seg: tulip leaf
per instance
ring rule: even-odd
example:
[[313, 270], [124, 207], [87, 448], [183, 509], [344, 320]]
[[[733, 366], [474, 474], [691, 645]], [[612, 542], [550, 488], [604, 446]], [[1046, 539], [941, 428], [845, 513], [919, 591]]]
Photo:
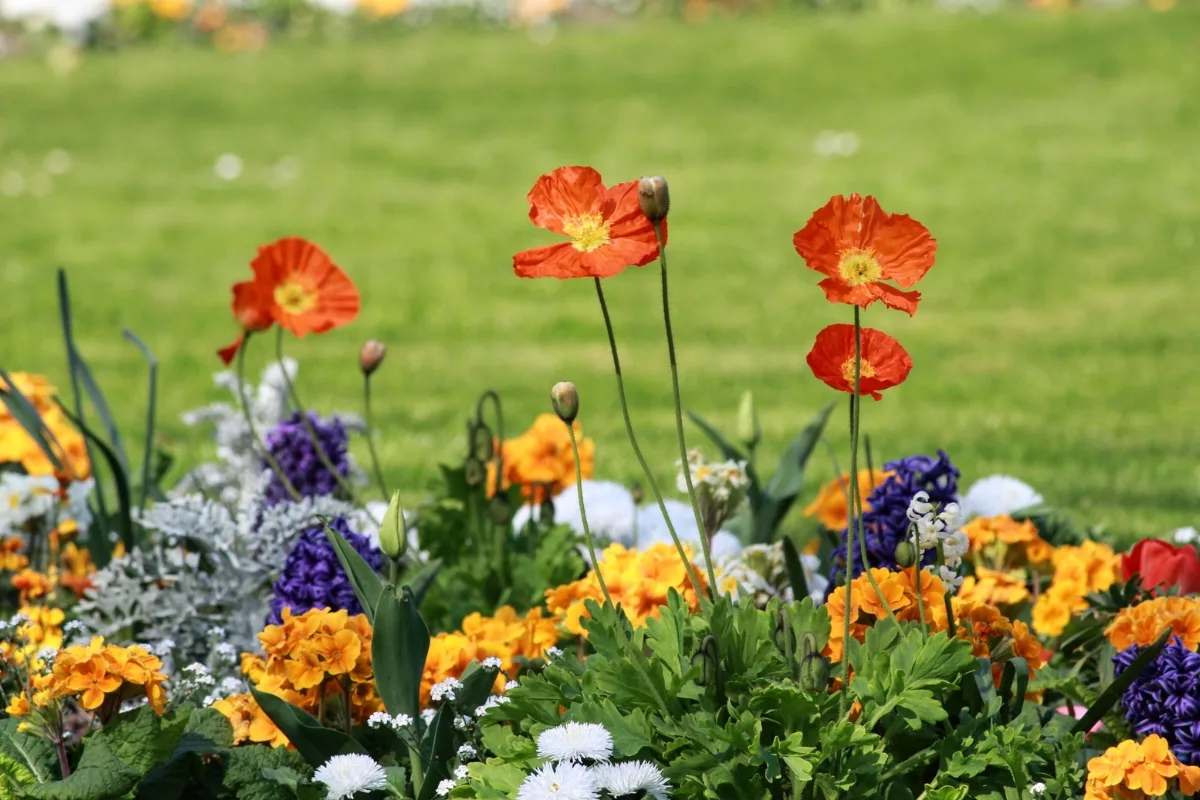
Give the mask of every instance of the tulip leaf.
[[748, 455], [741, 449], [729, 442], [722, 433], [697, 414], [689, 411], [688, 415], [692, 422], [704, 432], [721, 451], [723, 458], [730, 460], [746, 463], [746, 471], [750, 482], [747, 497], [751, 508], [756, 514], [762, 500], [762, 489], [756, 471]]
[[340, 534], [330, 528], [326, 518], [319, 517], [324, 528], [325, 534], [335, 553], [368, 620], [374, 623], [374, 613], [383, 589], [383, 583], [380, 577], [347, 540]]
[[791, 509], [803, 487], [806, 465], [820, 439], [834, 405], [830, 403], [817, 413], [809, 423], [788, 446], [782, 455], [777, 469], [762, 492], [762, 499], [755, 511], [755, 521], [753, 539], [754, 543], [768, 543], [772, 541], [781, 522]]
[[1014, 657], [1004, 665], [998, 694], [1004, 704], [1001, 710], [1001, 719], [1006, 723], [1019, 716], [1024, 704], [1030, 680], [1030, 669], [1027, 661], [1020, 657]]
[[784, 560], [786, 569], [793, 592], [793, 600], [799, 600], [808, 597], [810, 593], [805, 575], [804, 568], [795, 545], [790, 537], [784, 536], [782, 540]]
[[1127, 687], [1151, 664], [1155, 661], [1166, 646], [1172, 634], [1172, 629], [1167, 628], [1153, 644], [1141, 650], [1130, 666], [1108, 686], [1088, 709], [1084, 716], [1077, 721], [1072, 730], [1073, 733], [1087, 732], [1120, 700]]
[[[109, 524], [113, 524], [128, 553], [134, 549], [132, 517], [132, 496], [127, 473], [122, 467], [119, 457], [111, 447], [60, 402], [60, 409], [79, 430], [90, 444], [100, 451], [112, 474], [117, 498], [117, 507], [114, 520], [106, 520]], [[98, 565], [105, 565], [111, 556], [111, 552], [104, 541], [104, 536], [96, 535], [89, 537], [89, 548], [95, 546], [101, 549], [92, 553]], [[95, 491], [98, 496], [103, 492], [98, 485]], [[93, 477], [97, 472], [96, 465], [92, 463]], [[96, 526], [97, 531], [101, 531], [101, 526]]]
[[381, 592], [375, 609], [372, 654], [377, 690], [388, 712], [393, 715], [405, 714], [416, 719], [420, 712], [420, 686], [430, 640], [428, 628], [419, 613], [411, 589], [404, 587], [399, 598], [389, 589]]
[[284, 734], [308, 764], [317, 768], [336, 755], [349, 754], [366, 754], [365, 749], [355, 740], [343, 732], [323, 726], [317, 719], [307, 712], [274, 695], [251, 688], [251, 693], [258, 705]]

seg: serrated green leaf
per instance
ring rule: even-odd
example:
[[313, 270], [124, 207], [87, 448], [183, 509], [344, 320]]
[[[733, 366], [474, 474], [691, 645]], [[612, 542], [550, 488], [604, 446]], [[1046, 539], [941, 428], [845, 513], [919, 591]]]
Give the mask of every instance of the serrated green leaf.
[[605, 698], [599, 702], [593, 701], [584, 704], [576, 717], [577, 721], [600, 723], [612, 734], [613, 744], [617, 757], [629, 759], [635, 758], [642, 750], [651, 746], [654, 738], [653, 726], [643, 709], [622, 712], [611, 699]]
[[193, 709], [187, 718], [185, 732], [202, 736], [217, 746], [224, 748], [232, 747], [233, 741], [233, 731], [228, 719], [213, 707]]
[[257, 744], [235, 748], [225, 751], [225, 765], [224, 785], [237, 800], [295, 800], [296, 793], [264, 774], [265, 770], [285, 768], [307, 777], [309, 773], [299, 752], [282, 747], [276, 748]]
[[135, 787], [141, 778], [141, 774], [130, 768], [117, 757], [103, 738], [90, 736], [85, 742], [84, 751], [73, 773], [67, 779], [29, 786], [23, 790], [22, 797], [34, 800], [113, 800], [123, 797]]

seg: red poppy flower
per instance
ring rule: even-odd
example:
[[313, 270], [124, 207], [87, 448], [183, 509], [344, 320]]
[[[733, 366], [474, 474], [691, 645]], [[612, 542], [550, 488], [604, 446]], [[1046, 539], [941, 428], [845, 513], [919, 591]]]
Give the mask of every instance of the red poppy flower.
[[876, 300], [882, 300], [886, 306], [914, 314], [920, 297], [919, 291], [904, 292], [882, 281], [893, 280], [906, 290], [916, 284], [934, 264], [936, 243], [925, 226], [906, 215], [885, 213], [874, 198], [853, 194], [848, 198], [836, 195], [822, 208], [815, 212], [804, 228], [793, 235], [794, 246], [809, 268], [828, 276], [819, 284], [830, 301], [866, 307]]
[[[353, 282], [318, 246], [302, 238], [289, 237], [259, 248], [258, 255], [250, 264], [254, 272], [253, 289], [254, 297], [248, 292], [244, 300], [261, 305], [275, 322], [301, 338], [309, 333], [322, 333], [349, 323], [355, 319], [360, 309], [360, 296]], [[238, 307], [238, 294], [235, 286], [235, 315]]]
[[[637, 181], [629, 182], [606, 188], [599, 173], [591, 167], [567, 166], [540, 177], [528, 195], [531, 219], [535, 225], [569, 237], [569, 241], [518, 252], [513, 258], [514, 271], [519, 277], [602, 278], [617, 275], [629, 266], [642, 266], [658, 258], [658, 249], [653, 226], [640, 208]], [[666, 220], [662, 222], [664, 242], [666, 238]]]
[[262, 301], [253, 280], [236, 284], [232, 287], [233, 295], [232, 311], [242, 330], [242, 334], [231, 344], [217, 351], [220, 358], [227, 367], [231, 363], [244, 341], [246, 332], [261, 332], [269, 329], [274, 323], [269, 306]]
[[[903, 382], [913, 366], [909, 355], [893, 337], [875, 329], [862, 328], [861, 335], [860, 395], [871, 395], [876, 401], [881, 399], [880, 392]], [[815, 376], [836, 390], [853, 394], [854, 380], [854, 326], [850, 324], [833, 324], [819, 332], [814, 345], [806, 359]]]

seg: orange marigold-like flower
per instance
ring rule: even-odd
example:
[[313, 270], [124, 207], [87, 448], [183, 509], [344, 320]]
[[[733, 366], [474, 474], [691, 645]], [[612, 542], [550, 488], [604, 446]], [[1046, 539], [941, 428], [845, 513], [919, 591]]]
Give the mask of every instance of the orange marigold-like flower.
[[262, 743], [274, 747], [289, 745], [288, 739], [266, 714], [248, 692], [224, 698], [214, 702], [212, 706], [228, 719], [233, 729], [233, 744], [238, 745], [246, 743]]
[[18, 590], [20, 603], [25, 604], [32, 600], [42, 597], [53, 591], [55, 584], [50, 575], [26, 567], [12, 577], [11, 582], [12, 587]]
[[916, 284], [934, 264], [936, 243], [925, 226], [905, 215], [885, 213], [874, 198], [852, 194], [849, 198], [836, 196], [814, 214], [805, 227], [794, 235], [793, 244], [809, 268], [828, 276], [819, 285], [831, 302], [852, 304], [865, 308], [876, 300], [882, 300], [886, 306], [914, 314], [920, 297], [919, 291], [903, 292], [883, 281], [893, 280], [906, 290]]
[[1120, 577], [1120, 556], [1106, 545], [1085, 541], [1079, 546], [1063, 546], [1056, 549], [1052, 556], [1054, 575], [1050, 586], [1038, 599], [1033, 608], [1033, 622], [1035, 630], [1042, 635], [1053, 636], [1061, 634], [1074, 614], [1087, 608], [1086, 595], [1108, 589]]
[[[535, 225], [568, 237], [569, 241], [518, 252], [513, 258], [514, 271], [519, 277], [602, 278], [614, 276], [630, 266], [642, 266], [658, 259], [658, 246], [652, 224], [639, 207], [637, 181], [605, 187], [600, 174], [592, 167], [566, 166], [540, 177], [528, 195], [530, 218]], [[665, 219], [661, 225], [665, 242], [667, 233]]]
[[993, 517], [977, 517], [962, 528], [969, 538], [972, 553], [979, 553], [989, 557], [993, 564], [1010, 566], [1042, 564], [1051, 560], [1055, 548], [1042, 538], [1031, 520], [1017, 521], [1007, 514]]
[[1184, 796], [1191, 796], [1200, 791], [1200, 768], [1183, 764], [1171, 753], [1167, 741], [1157, 734], [1150, 734], [1141, 743], [1131, 740], [1125, 740], [1089, 761], [1085, 800], [1141, 800], [1152, 797], [1162, 797], [1172, 788], [1177, 788]]
[[1147, 646], [1157, 640], [1165, 630], [1170, 629], [1173, 637], [1179, 637], [1187, 647], [1194, 650], [1200, 647], [1200, 598], [1163, 596], [1154, 598], [1121, 610], [1106, 629], [1105, 634], [1116, 650], [1123, 650], [1133, 645]]
[[1082, 584], [1068, 579], [1054, 581], [1038, 598], [1032, 610], [1032, 620], [1034, 628], [1038, 633], [1047, 636], [1058, 636], [1064, 631], [1074, 615], [1089, 608], [1086, 598], [1088, 593]]
[[[847, 495], [851, 475], [847, 472], [822, 486], [816, 499], [804, 509], [804, 514], [810, 517], [815, 516], [830, 531], [839, 531], [844, 529], [848, 526]], [[889, 471], [872, 470], [860, 470], [858, 474], [858, 483], [857, 490], [864, 499], [863, 506], [864, 512], [872, 510], [867, 499], [875, 488], [883, 484], [893, 473]]]
[[[919, 575], [922, 602], [918, 603], [916, 588], [917, 574], [914, 568], [896, 571], [873, 567], [870, 572], [899, 621], [921, 621], [923, 608], [925, 621], [932, 631], [945, 630], [947, 626], [945, 599], [945, 587], [939, 577], [924, 571]], [[878, 620], [887, 617], [887, 612], [866, 574], [861, 574], [851, 582], [851, 636], [860, 642], [865, 640], [866, 631]], [[845, 586], [830, 593], [825, 605], [831, 624], [830, 639], [823, 653], [833, 662], [841, 661], [844, 646]]]
[[1015, 605], [1029, 599], [1030, 593], [1024, 577], [983, 567], [976, 567], [974, 575], [966, 576], [957, 595], [960, 599], [981, 604], [998, 606]]
[[[522, 486], [522, 496], [533, 502], [543, 502], [546, 491], [554, 495], [575, 483], [575, 464], [569, 436], [564, 423], [554, 414], [545, 413], [538, 416], [530, 428], [519, 437], [505, 441], [502, 446], [503, 477], [502, 489], [514, 484]], [[581, 424], [577, 420], [573, 425], [578, 444], [581, 472], [584, 478], [590, 478], [594, 471], [595, 445], [592, 439], [583, 437]], [[496, 488], [495, 462], [489, 462], [487, 484], [490, 496]]]
[[[907, 377], [912, 367], [911, 357], [893, 337], [872, 328], [861, 328], [860, 395], [868, 395], [880, 401], [882, 391], [902, 383]], [[854, 392], [855, 353], [854, 326], [850, 324], [833, 324], [819, 332], [813, 347], [807, 357], [807, 362], [815, 376], [833, 389], [851, 394]]]

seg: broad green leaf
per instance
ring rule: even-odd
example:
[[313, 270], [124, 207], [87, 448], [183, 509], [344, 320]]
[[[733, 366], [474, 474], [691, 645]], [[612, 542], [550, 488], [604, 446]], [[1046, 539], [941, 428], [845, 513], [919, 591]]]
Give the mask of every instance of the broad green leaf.
[[265, 773], [269, 770], [287, 769], [305, 776], [309, 774], [303, 759], [298, 752], [282, 747], [274, 748], [264, 745], [249, 745], [225, 750], [224, 785], [237, 800], [296, 800], [296, 793]]
[[[126, 548], [127, 553], [135, 548], [132, 523], [132, 497], [127, 473], [113, 449], [101, 439], [77, 416], [60, 403], [60, 409], [84, 436], [86, 441], [99, 450], [112, 474], [118, 505], [115, 518], [116, 530]], [[102, 490], [97, 483], [95, 494], [99, 502]], [[93, 461], [93, 478], [96, 473], [96, 465]]]
[[274, 695], [251, 688], [251, 694], [265, 713], [286, 736], [299, 754], [314, 768], [319, 767], [333, 756], [352, 753], [366, 754], [361, 745], [343, 732], [322, 726], [317, 719], [305, 711]]
[[57, 754], [53, 745], [45, 738], [28, 733], [19, 732], [20, 719], [10, 717], [0, 721], [0, 757], [5, 758], [0, 764], [0, 774], [9, 775], [17, 784], [42, 783], [60, 778]]
[[793, 597], [797, 600], [808, 598], [810, 593], [806, 578], [804, 569], [794, 542], [789, 536], [783, 536], [782, 541], [784, 560], [786, 569], [793, 593]]
[[1024, 704], [1030, 680], [1030, 671], [1028, 663], [1024, 658], [1014, 657], [1007, 662], [1003, 668], [1001, 682], [998, 693], [1004, 704], [1002, 720], [1006, 722], [1016, 718], [1020, 713]]
[[383, 589], [383, 581], [347, 540], [340, 534], [330, 528], [326, 519], [321, 518], [325, 534], [343, 569], [368, 620], [374, 623], [374, 614]]
[[202, 736], [221, 748], [231, 747], [233, 735], [232, 728], [227, 718], [213, 707], [193, 709], [187, 717], [186, 732]]
[[152, 476], [155, 455], [154, 438], [157, 406], [158, 360], [146, 344], [129, 329], [124, 329], [124, 336], [138, 348], [148, 366], [148, 398], [144, 437], [144, 446], [139, 507], [144, 509], [151, 496], [153, 483]]
[[454, 714], [451, 704], [445, 704], [440, 707], [426, 730], [421, 743], [421, 754], [426, 763], [426, 769], [417, 800], [431, 800], [435, 797], [438, 784], [449, 777], [449, 761], [455, 750], [455, 732], [453, 724]]
[[[764, 511], [770, 510], [760, 521], [760, 525], [773, 533], [792, 506], [803, 487], [806, 465], [820, 439], [835, 404], [829, 403], [813, 417], [811, 421], [787, 447], [781, 457], [777, 468], [763, 491], [764, 499], [771, 501], [764, 504]], [[762, 538], [758, 541], [770, 541]]]
[[34, 800], [113, 800], [123, 797], [137, 785], [142, 775], [125, 764], [114, 754], [105, 739], [97, 737], [88, 737], [85, 743], [83, 754], [73, 773], [64, 780], [38, 784], [24, 788], [22, 796]]
[[430, 641], [428, 629], [420, 615], [410, 589], [404, 586], [400, 597], [396, 597], [391, 590], [381, 591], [376, 605], [372, 646], [372, 659], [377, 689], [386, 709], [393, 715], [402, 713], [417, 719], [420, 712], [420, 685]]

